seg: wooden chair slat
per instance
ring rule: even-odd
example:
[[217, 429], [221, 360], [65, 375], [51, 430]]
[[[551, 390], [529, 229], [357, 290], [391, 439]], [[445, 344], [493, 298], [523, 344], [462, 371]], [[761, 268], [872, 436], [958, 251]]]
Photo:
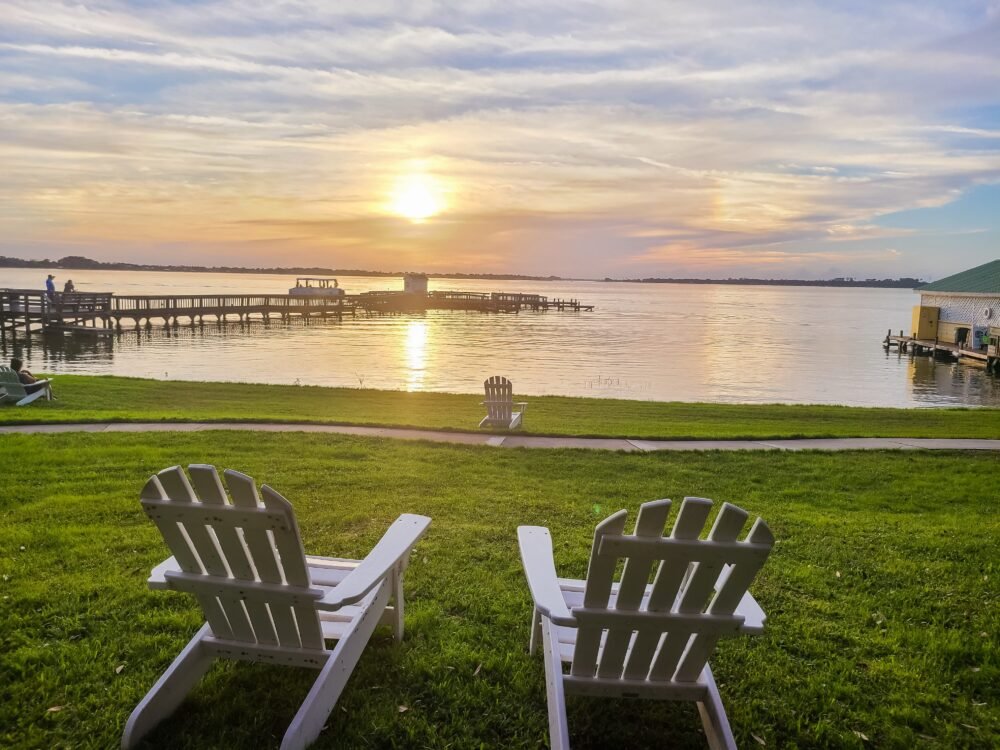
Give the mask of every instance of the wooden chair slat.
[[294, 608], [283, 603], [272, 603], [268, 605], [274, 626], [278, 642], [282, 647], [299, 648], [301, 644], [298, 627], [294, 617]]
[[[182, 520], [178, 522], [184, 529], [207, 574], [227, 578], [231, 573], [225, 554], [220, 548], [222, 541], [216, 536], [216, 528], [207, 526], [198, 512], [206, 505], [225, 505], [224, 492], [220, 497], [218, 490], [211, 481], [205, 481], [204, 472], [194, 472], [205, 488], [210, 503], [201, 502], [194, 488], [180, 467], [172, 467], [160, 473], [161, 486], [180, 512], [180, 517], [191, 516], [190, 520]], [[231, 596], [218, 596], [217, 600], [226, 617], [229, 628], [229, 638], [249, 643], [257, 643], [257, 637], [246, 608], [241, 599]], [[252, 572], [246, 564], [245, 551], [233, 528], [220, 525], [218, 530], [235, 553], [234, 557], [238, 566], [241, 556], [244, 561], [243, 577], [252, 579]], [[268, 642], [268, 633], [262, 626], [264, 642]], [[186, 513], [187, 509], [196, 513]]]
[[[215, 534], [233, 577], [245, 580], [256, 580], [245, 544], [241, 535], [241, 530], [217, 523], [214, 527]], [[220, 478], [214, 466], [206, 465], [190, 465], [189, 470], [193, 486], [205, 505], [228, 507], [227, 497]]]
[[[175, 557], [182, 570], [192, 573], [202, 573], [203, 569], [187, 537], [175, 521], [169, 520], [144, 505], [147, 516], [155, 523]], [[158, 477], [154, 475], [145, 485], [141, 494], [141, 499], [162, 502], [168, 500]]]
[[197, 496], [180, 466], [173, 466], [158, 472], [157, 476], [168, 500], [183, 503], [192, 503], [197, 502]]
[[[750, 560], [734, 564], [707, 609], [709, 615], [725, 615], [733, 612], [764, 563], [765, 558], [757, 560]], [[687, 651], [682, 657], [675, 676], [676, 681], [690, 682], [697, 679], [720, 638], [719, 634], [699, 633], [692, 638]], [[745, 541], [755, 544], [773, 544], [773, 536], [764, 522], [758, 518]], [[746, 519], [745, 512], [742, 520], [730, 513], [732, 517], [727, 526], [719, 531], [720, 536], [736, 538]]]
[[[664, 611], [672, 608], [679, 588], [690, 566], [669, 564], [664, 561], [659, 566], [648, 606], [650, 611]], [[671, 539], [693, 540], [698, 538], [704, 526], [712, 507], [711, 501], [703, 498], [687, 497], [683, 501], [670, 536]]]
[[[680, 594], [677, 611], [684, 613], [695, 613], [703, 611], [724, 564], [720, 561], [700, 561], [688, 567], [689, 574]], [[694, 651], [695, 656], [707, 643], [707, 637], [687, 632], [668, 632], [665, 636], [650, 672], [651, 679], [671, 679], [677, 670], [679, 663], [695, 641], [699, 642], [698, 650]], [[719, 513], [709, 535], [709, 540], [727, 542], [735, 540], [746, 521], [748, 513], [726, 502]]]
[[[715, 584], [725, 563], [721, 559], [715, 562], [705, 561], [697, 562], [682, 594], [678, 609], [682, 612], [701, 612], [706, 608], [708, 598], [714, 590]], [[744, 510], [725, 502], [708, 537], [712, 541], [730, 542], [735, 541], [746, 522], [748, 515]]]
[[[670, 659], [675, 666], [684, 644], [676, 645], [670, 651], [656, 650], [665, 636], [659, 631], [649, 630], [638, 634], [627, 659], [624, 673], [625, 679], [643, 679], [647, 677], [661, 679]], [[670, 611], [675, 601], [677, 593], [690, 566], [673, 561], [663, 560], [659, 564], [647, 605], [647, 610], [653, 612]], [[693, 540], [699, 536], [711, 511], [712, 501], [703, 498], [686, 497], [682, 503], [671, 532], [670, 539]]]
[[[626, 559], [615, 604], [616, 610], [637, 610], [642, 600], [653, 563], [652, 559], [635, 557]], [[633, 638], [634, 630], [630, 627], [619, 627], [609, 629], [597, 669], [597, 677], [621, 677], [626, 652]], [[634, 534], [640, 537], [658, 537], [662, 536], [671, 504], [669, 500], [661, 500], [642, 504], [639, 509]]]
[[265, 645], [277, 645], [278, 641], [267, 603], [246, 598], [243, 603], [255, 636], [256, 642]]
[[289, 519], [288, 530], [280, 533], [276, 531], [272, 532], [280, 560], [280, 564], [285, 580], [288, 584], [299, 586], [310, 586], [311, 584], [305, 559], [305, 555], [298, 528], [291, 505], [285, 498], [265, 484], [261, 489], [261, 495], [265, 506], [268, 510], [284, 512]]
[[[606, 534], [622, 534], [628, 513], [624, 509], [602, 521], [596, 528], [584, 594], [584, 606], [592, 608], [608, 606], [617, 560], [614, 556], [600, 554], [600, 540]], [[583, 627], [579, 629], [576, 650], [570, 673], [579, 676], [593, 676], [597, 665], [597, 657], [603, 635], [603, 628], [596, 627]]]
[[213, 634], [221, 638], [233, 638], [233, 632], [230, 626], [225, 612], [218, 598], [214, 596], [204, 595], [196, 595], [196, 599], [199, 603]]
[[197, 556], [206, 572], [212, 575], [227, 576], [229, 572], [224, 562], [215, 540], [202, 520], [189, 513], [192, 509], [197, 510], [202, 505], [182, 469], [178, 465], [159, 472], [158, 477], [172, 507], [168, 509], [177, 513], [177, 522], [184, 530]]
[[220, 478], [214, 466], [208, 465], [193, 464], [188, 467], [192, 486], [203, 503], [210, 505], [228, 505], [228, 499]]
[[[249, 551], [252, 564], [260, 580], [273, 583], [283, 583], [274, 545], [267, 530], [243, 528], [244, 540]], [[256, 486], [252, 478], [238, 472], [227, 469], [224, 473], [226, 483], [233, 500], [234, 506], [248, 508], [259, 508], [260, 502]], [[279, 623], [275, 617], [275, 626]]]
[[303, 605], [299, 605], [294, 608], [294, 613], [300, 639], [301, 647], [305, 649], [323, 649], [323, 636], [320, 622], [317, 611], [314, 607], [310, 607]]
[[233, 640], [241, 641], [249, 643], [257, 643], [257, 638], [241, 599], [219, 597], [220, 604], [225, 612], [231, 628]]
[[[288, 585], [306, 587], [311, 585], [300, 535], [291, 505], [284, 497], [265, 484], [260, 492], [264, 505], [267, 509], [286, 513], [289, 519], [287, 531], [273, 531], [272, 533], [284, 579]], [[322, 648], [323, 636], [317, 611], [314, 606], [298, 605], [293, 607], [295, 623], [302, 648]]]
[[[738, 563], [732, 567], [725, 581], [719, 588], [707, 610], [711, 614], [731, 614], [740, 602], [766, 560], [766, 558], [757, 561]], [[750, 543], [771, 546], [774, 542], [774, 538], [768, 526], [762, 519], [757, 518], [745, 540]]]

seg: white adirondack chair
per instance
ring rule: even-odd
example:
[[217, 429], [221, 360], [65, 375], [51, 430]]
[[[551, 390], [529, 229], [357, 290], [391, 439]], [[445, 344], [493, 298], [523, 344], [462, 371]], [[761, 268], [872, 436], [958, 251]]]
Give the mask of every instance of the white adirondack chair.
[[[758, 517], [744, 541], [737, 540], [749, 514], [734, 505], [724, 503], [706, 540], [698, 539], [713, 504], [709, 499], [685, 498], [669, 537], [662, 536], [671, 502], [663, 500], [642, 504], [633, 535], [624, 534], [627, 512], [622, 510], [597, 525], [586, 581], [562, 579], [556, 576], [551, 537], [547, 528], [524, 526], [517, 529], [522, 559], [534, 603], [530, 648], [534, 654], [540, 637], [544, 645], [550, 737], [553, 750], [569, 749], [565, 694], [696, 701], [711, 748], [736, 748], [734, 740], [708, 660], [720, 637], [762, 633], [765, 615], [747, 589], [768, 556], [775, 539], [765, 523]], [[625, 560], [620, 582], [613, 581], [619, 559]], [[655, 563], [654, 583], [647, 584]], [[564, 674], [563, 662], [571, 666]]]
[[[485, 400], [481, 404], [487, 407], [487, 414], [479, 424], [480, 429], [485, 426], [496, 427], [513, 430], [521, 426], [522, 417], [527, 405], [525, 402], [513, 402], [512, 384], [509, 380], [501, 376], [493, 376], [484, 381], [485, 393]], [[520, 407], [518, 411], [513, 410], [515, 406]]]
[[[180, 467], [167, 468], [151, 478], [141, 493], [142, 507], [161, 532], [173, 555], [151, 571], [149, 587], [189, 592], [198, 599], [207, 621], [130, 715], [122, 740], [122, 748], [133, 748], [155, 725], [172, 713], [217, 657], [317, 669], [321, 672], [282, 740], [281, 750], [306, 747], [318, 737], [377, 624], [392, 624], [397, 641], [403, 637], [403, 575], [410, 550], [426, 531], [431, 519], [421, 515], [401, 514], [364, 560], [305, 556], [293, 510], [288, 501], [265, 484], [259, 494], [252, 478], [234, 471], [224, 472], [230, 500], [214, 466], [190, 465], [190, 482]], [[324, 640], [338, 641], [330, 650]]]
[[47, 400], [52, 400], [51, 379], [36, 381], [34, 385], [39, 387], [29, 394], [15, 371], [7, 366], [0, 366], [0, 404], [7, 402], [14, 403], [18, 406], [26, 405], [43, 398]]

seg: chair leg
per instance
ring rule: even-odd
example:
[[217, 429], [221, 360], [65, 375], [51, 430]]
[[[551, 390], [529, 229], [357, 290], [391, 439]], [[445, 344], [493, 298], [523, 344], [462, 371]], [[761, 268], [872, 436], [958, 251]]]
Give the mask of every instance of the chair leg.
[[535, 655], [540, 641], [542, 637], [542, 624], [541, 617], [537, 609], [533, 608], [530, 633], [529, 650], [529, 655]]
[[392, 596], [394, 609], [393, 628], [394, 635], [396, 642], [402, 642], [404, 634], [404, 606], [403, 575], [405, 563], [401, 562], [396, 567], [392, 574]]
[[697, 704], [709, 746], [713, 750], [737, 750], [737, 746], [715, 681], [710, 667], [707, 663], [702, 674], [708, 688], [706, 700]]
[[41, 398], [45, 395], [45, 391], [43, 388], [28, 395], [16, 402], [16, 406], [21, 406], [29, 404]]
[[563, 679], [562, 664], [559, 656], [556, 626], [546, 617], [542, 625], [542, 637], [543, 641], [550, 740], [551, 750], [569, 750], [570, 746]]
[[350, 628], [336, 644], [309, 693], [290, 725], [281, 743], [280, 750], [303, 750], [318, 737], [360, 658], [389, 601], [391, 585], [384, 579], [373, 600], [364, 613], [353, 622]]
[[128, 750], [133, 747], [160, 722], [174, 712], [197, 681], [202, 677], [212, 664], [214, 657], [203, 649], [201, 642], [204, 637], [212, 633], [207, 622], [185, 647], [132, 712], [127, 722], [123, 735], [121, 744], [122, 750]]

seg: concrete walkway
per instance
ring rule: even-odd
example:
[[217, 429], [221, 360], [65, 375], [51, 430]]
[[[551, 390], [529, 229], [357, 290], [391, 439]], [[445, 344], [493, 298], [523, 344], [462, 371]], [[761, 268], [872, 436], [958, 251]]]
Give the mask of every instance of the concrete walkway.
[[320, 424], [272, 423], [96, 423], [20, 425], [0, 426], [0, 434], [46, 434], [76, 432], [97, 433], [128, 432], [198, 432], [207, 430], [326, 433], [499, 447], [556, 448], [576, 448], [621, 451], [671, 451], [804, 450], [836, 451], [853, 450], [961, 450], [1000, 451], [1000, 440], [976, 439], [860, 438], [772, 440], [766, 441], [742, 440], [659, 440], [532, 436], [528, 435], [438, 431], [414, 429]]

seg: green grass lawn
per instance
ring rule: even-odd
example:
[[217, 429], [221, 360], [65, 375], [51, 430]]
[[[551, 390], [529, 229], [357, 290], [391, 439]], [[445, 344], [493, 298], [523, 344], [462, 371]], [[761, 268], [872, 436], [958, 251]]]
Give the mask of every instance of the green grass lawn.
[[[146, 590], [147, 571], [168, 554], [159, 534], [139, 509], [138, 493], [148, 475], [169, 465], [205, 462], [242, 470], [282, 491], [295, 505], [308, 552], [362, 557], [401, 511], [428, 514], [434, 523], [414, 553], [406, 581], [407, 637], [396, 646], [387, 628], [377, 630], [316, 748], [535, 748], [547, 741], [543, 663], [527, 655], [530, 602], [516, 547], [516, 525], [541, 524], [552, 528], [560, 574], [584, 576], [594, 524], [610, 513], [654, 498], [699, 495], [732, 502], [766, 518], [779, 542], [753, 590], [770, 618], [765, 636], [724, 641], [712, 662], [740, 747], [779, 747], [980, 748], [993, 746], [1000, 731], [1000, 603], [998, 589], [1000, 462], [993, 455], [946, 453], [778, 453], [632, 454], [563, 450], [508, 450], [324, 435], [211, 433], [0, 436], [0, 746], [7, 748], [107, 748], [115, 745], [130, 711], [201, 624], [194, 600], [182, 594]], [[311, 671], [226, 663], [211, 671], [176, 715], [151, 737], [150, 748], [275, 748], [314, 677]], [[575, 748], [705, 747], [692, 705], [570, 698], [570, 725]]]
[[[475, 430], [484, 413], [477, 395], [425, 393], [315, 387], [161, 381], [127, 378], [64, 375], [56, 379], [58, 401], [32, 404], [28, 407], [0, 407], [0, 424], [19, 422], [146, 421], [170, 420], [205, 421], [286, 421], [389, 425], [454, 430]], [[1000, 438], [1000, 409], [879, 409], [833, 406], [739, 405], [594, 399], [548, 396], [525, 398], [530, 403], [525, 418], [525, 433], [585, 436], [696, 439], [769, 439], [803, 437], [925, 437]]]

